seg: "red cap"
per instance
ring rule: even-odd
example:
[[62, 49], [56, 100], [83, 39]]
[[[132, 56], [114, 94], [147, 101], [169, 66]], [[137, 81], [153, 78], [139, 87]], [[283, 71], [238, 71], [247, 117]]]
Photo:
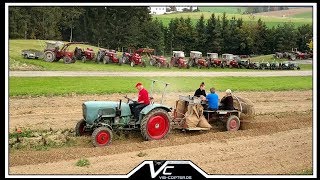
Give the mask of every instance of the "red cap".
[[142, 83], [138, 82], [135, 87], [142, 85]]

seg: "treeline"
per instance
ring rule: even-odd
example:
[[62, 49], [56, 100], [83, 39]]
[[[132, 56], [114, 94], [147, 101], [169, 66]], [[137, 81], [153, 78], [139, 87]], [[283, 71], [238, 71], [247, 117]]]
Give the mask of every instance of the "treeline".
[[119, 50], [123, 50], [136, 49], [142, 47], [147, 47], [154, 48], [157, 54], [171, 54], [172, 50], [182, 50], [188, 53], [192, 50], [202, 51], [203, 53], [210, 52], [244, 54], [265, 54], [272, 53], [276, 51], [286, 51], [296, 47], [302, 51], [308, 50], [307, 44], [312, 37], [312, 25], [306, 25], [296, 28], [291, 24], [285, 24], [271, 28], [267, 28], [264, 22], [260, 21], [247, 23], [233, 17], [229, 19], [224, 12], [222, 17], [213, 15], [206, 21], [203, 16], [197, 21], [195, 27], [192, 23], [190, 18], [180, 18], [172, 19], [167, 27], [163, 26], [162, 22], [152, 18], [147, 7], [99, 7], [9, 7], [9, 37], [12, 39], [20, 38], [31, 39], [45, 39], [71, 41], [83, 41], [101, 47]]

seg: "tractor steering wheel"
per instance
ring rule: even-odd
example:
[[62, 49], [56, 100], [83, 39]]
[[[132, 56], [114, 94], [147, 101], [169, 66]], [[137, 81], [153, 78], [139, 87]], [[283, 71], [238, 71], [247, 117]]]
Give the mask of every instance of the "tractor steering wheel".
[[134, 100], [128, 97], [126, 96], [128, 95], [124, 96], [124, 99], [125, 97], [128, 101], [129, 104], [130, 101], [134, 102]]

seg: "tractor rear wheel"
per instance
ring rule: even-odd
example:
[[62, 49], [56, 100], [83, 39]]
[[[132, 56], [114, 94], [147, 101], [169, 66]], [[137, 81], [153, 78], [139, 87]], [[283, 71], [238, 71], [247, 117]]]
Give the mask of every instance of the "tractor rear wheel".
[[171, 129], [170, 120], [171, 122], [168, 112], [163, 109], [159, 108], [156, 108], [148, 113], [141, 121], [140, 127], [141, 133], [144, 139], [147, 140], [158, 140], [166, 137], [169, 133]]
[[237, 131], [240, 127], [240, 121], [238, 117], [234, 115], [231, 115], [228, 119], [226, 123], [226, 127], [227, 131]]
[[64, 56], [63, 59], [65, 64], [69, 64], [72, 63], [72, 59], [68, 56]]
[[86, 131], [85, 132], [85, 127], [86, 123], [84, 119], [81, 119], [76, 125], [75, 130], [76, 136], [79, 136], [90, 135], [90, 132]]
[[111, 143], [113, 135], [112, 136], [112, 132], [109, 128], [105, 127], [99, 127], [94, 130], [91, 136], [92, 142], [95, 147], [100, 147], [109, 145]]
[[44, 60], [48, 62], [53, 62], [56, 58], [55, 54], [53, 53], [55, 52], [50, 51], [46, 51], [44, 54]]

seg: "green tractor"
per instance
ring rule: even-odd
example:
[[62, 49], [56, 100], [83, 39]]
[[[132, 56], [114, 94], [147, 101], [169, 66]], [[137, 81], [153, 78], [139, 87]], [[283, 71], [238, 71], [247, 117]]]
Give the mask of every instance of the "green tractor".
[[169, 113], [173, 109], [162, 104], [166, 88], [170, 84], [166, 83], [163, 89], [161, 103], [158, 104], [153, 102], [152, 91], [156, 80], [152, 80], [150, 97], [151, 103], [142, 109], [139, 115], [139, 119], [135, 120], [131, 109], [130, 108], [129, 104], [134, 103], [134, 100], [124, 96], [127, 100], [126, 104], [120, 98], [119, 102], [109, 101], [87, 101], [82, 104], [83, 118], [76, 124], [75, 131], [77, 136], [90, 135], [94, 146], [99, 147], [105, 146], [110, 144], [113, 136], [112, 132], [115, 130], [140, 130], [142, 135], [145, 140], [157, 140], [165, 138], [170, 133], [172, 119]]

